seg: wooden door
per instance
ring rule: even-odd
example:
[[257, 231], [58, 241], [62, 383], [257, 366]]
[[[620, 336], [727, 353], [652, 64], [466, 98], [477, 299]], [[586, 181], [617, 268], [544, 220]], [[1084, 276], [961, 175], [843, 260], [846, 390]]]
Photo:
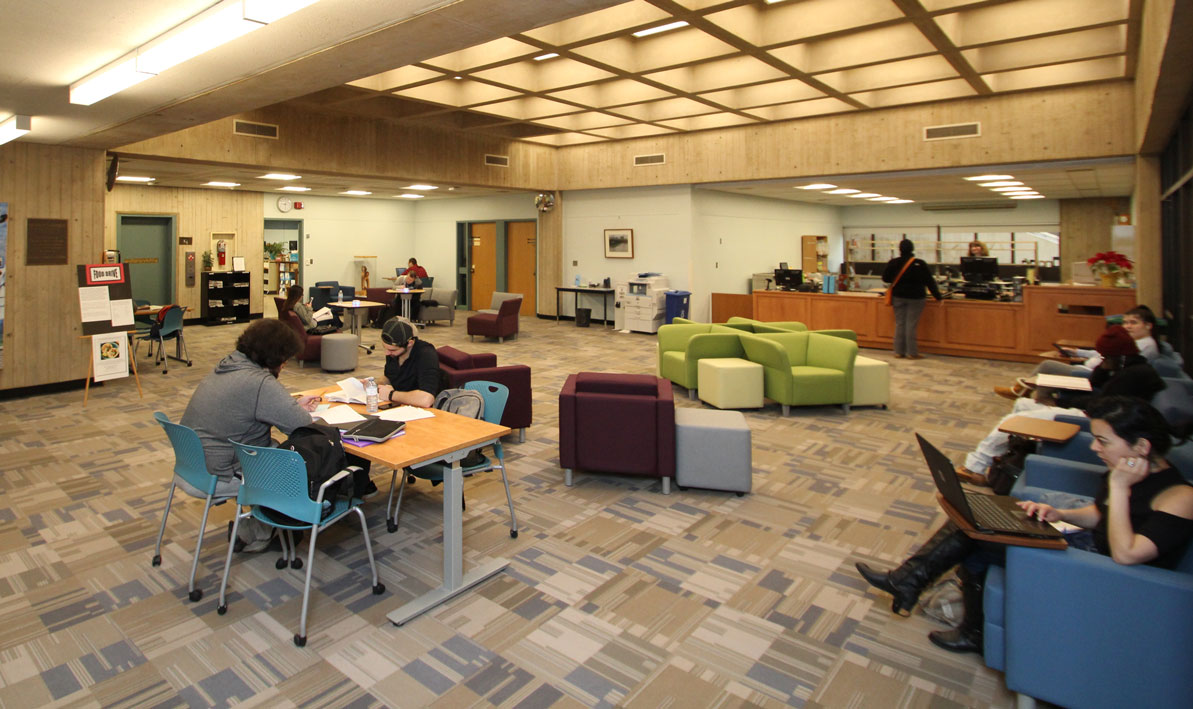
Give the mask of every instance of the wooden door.
[[521, 293], [523, 297], [520, 315], [535, 316], [537, 308], [536, 275], [537, 266], [536, 253], [536, 222], [507, 222], [506, 259], [507, 292]]
[[470, 224], [470, 287], [469, 302], [472, 310], [479, 310], [489, 308], [493, 292], [497, 290], [496, 275], [496, 222]]

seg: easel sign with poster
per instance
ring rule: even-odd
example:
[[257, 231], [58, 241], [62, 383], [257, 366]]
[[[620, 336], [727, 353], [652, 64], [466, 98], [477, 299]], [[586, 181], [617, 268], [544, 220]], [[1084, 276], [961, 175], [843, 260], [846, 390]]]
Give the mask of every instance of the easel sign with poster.
[[78, 265], [78, 291], [83, 337], [91, 340], [91, 352], [83, 402], [86, 406], [91, 380], [99, 382], [128, 376], [130, 365], [139, 394], [143, 399], [143, 394], [129, 344], [130, 335], [135, 331], [130, 283], [126, 263]]

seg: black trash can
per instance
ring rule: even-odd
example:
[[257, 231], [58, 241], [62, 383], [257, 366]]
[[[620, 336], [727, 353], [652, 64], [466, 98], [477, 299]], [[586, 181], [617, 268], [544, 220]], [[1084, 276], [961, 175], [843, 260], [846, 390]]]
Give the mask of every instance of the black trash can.
[[591, 322], [591, 308], [576, 308], [575, 321], [577, 327], [589, 327]]

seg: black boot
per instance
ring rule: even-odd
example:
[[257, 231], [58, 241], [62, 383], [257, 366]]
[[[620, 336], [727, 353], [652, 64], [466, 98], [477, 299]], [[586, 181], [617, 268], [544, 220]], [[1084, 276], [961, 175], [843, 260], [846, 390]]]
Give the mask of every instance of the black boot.
[[968, 571], [962, 566], [957, 574], [961, 580], [962, 597], [964, 604], [964, 612], [962, 622], [956, 627], [947, 631], [932, 631], [928, 636], [931, 642], [945, 650], [960, 653], [975, 652], [983, 654], [983, 640], [984, 610], [983, 606], [984, 574], [979, 576]]
[[922, 591], [943, 573], [959, 563], [968, 555], [972, 547], [972, 542], [960, 529], [951, 523], [945, 525], [911, 557], [895, 569], [888, 572], [878, 571], [861, 562], [855, 565], [862, 577], [873, 586], [894, 596], [892, 612], [902, 615], [909, 615], [914, 608]]

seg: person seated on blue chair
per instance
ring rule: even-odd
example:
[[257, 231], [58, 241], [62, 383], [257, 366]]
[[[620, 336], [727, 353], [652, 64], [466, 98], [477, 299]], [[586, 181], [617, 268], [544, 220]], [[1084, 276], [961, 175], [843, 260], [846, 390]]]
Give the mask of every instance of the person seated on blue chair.
[[398, 317], [393, 317], [386, 321], [382, 328], [381, 337], [386, 357], [384, 368], [384, 383], [378, 387], [378, 400], [426, 408], [432, 407], [441, 387], [441, 374], [438, 355], [433, 344], [417, 338], [417, 332], [411, 324]]
[[278, 319], [284, 319], [286, 312], [290, 311], [295, 313], [299, 318], [308, 334], [325, 334], [341, 330], [343, 326], [342, 320], [334, 310], [329, 309], [331, 313], [331, 319], [320, 322], [315, 320], [311, 304], [302, 301], [302, 288], [297, 285], [292, 285], [287, 290], [287, 296], [278, 314]]
[[[196, 431], [201, 441], [209, 473], [219, 478], [215, 495], [235, 495], [241, 483], [240, 469], [231, 441], [257, 446], [272, 446], [271, 430], [275, 427], [287, 436], [294, 428], [312, 423], [311, 413], [319, 401], [319, 397], [307, 396], [295, 399], [279, 382], [278, 378], [287, 361], [303, 350], [298, 335], [281, 320], [262, 319], [252, 322], [237, 339], [235, 351], [225, 356], [195, 389], [179, 423]], [[244, 542], [243, 551], [265, 551], [273, 536], [273, 528], [250, 519], [250, 525], [241, 524], [237, 537]], [[189, 495], [204, 496], [180, 479], [179, 484]]]
[[[1049, 522], [1065, 521], [1084, 530], [1067, 536], [1069, 546], [1110, 556], [1123, 565], [1145, 564], [1174, 569], [1193, 536], [1193, 486], [1164, 457], [1173, 445], [1173, 432], [1158, 411], [1139, 398], [1110, 396], [1093, 400], [1086, 410], [1094, 440], [1090, 447], [1106, 465], [1108, 471], [1093, 504], [1075, 509], [1059, 509], [1043, 502], [1019, 501], [1028, 516]], [[952, 522], [947, 522], [911, 557], [893, 570], [882, 572], [859, 561], [855, 568], [870, 585], [893, 595], [892, 612], [912, 611], [922, 591], [945, 571], [959, 564], [965, 613], [959, 626], [951, 630], [930, 632], [929, 639], [937, 646], [953, 652], [983, 652], [983, 590], [986, 570], [991, 563], [1000, 563], [1005, 547], [973, 540]], [[1180, 440], [1188, 438], [1188, 431], [1181, 431]]]

